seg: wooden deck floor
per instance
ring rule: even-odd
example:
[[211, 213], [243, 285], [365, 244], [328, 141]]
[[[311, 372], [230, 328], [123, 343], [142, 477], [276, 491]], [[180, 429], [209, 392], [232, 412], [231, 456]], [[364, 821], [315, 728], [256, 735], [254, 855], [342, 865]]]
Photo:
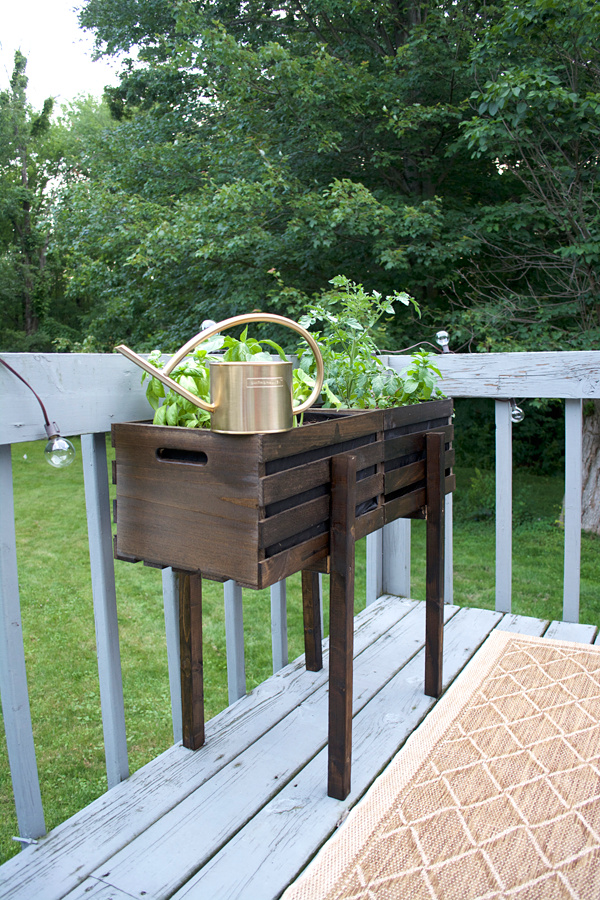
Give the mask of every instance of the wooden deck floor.
[[[176, 745], [0, 868], [0, 899], [5, 900], [117, 900], [173, 898], [177, 900], [269, 900], [280, 896], [363, 794], [436, 702], [423, 695], [424, 653], [424, 603], [384, 596], [357, 617], [355, 636], [354, 745], [351, 795], [343, 802], [326, 796], [327, 655], [322, 673], [305, 672], [301, 658], [207, 723], [207, 744], [195, 753]], [[446, 607], [444, 683], [447, 687], [494, 628], [592, 643], [596, 636], [596, 627], [505, 616], [491, 611]]]

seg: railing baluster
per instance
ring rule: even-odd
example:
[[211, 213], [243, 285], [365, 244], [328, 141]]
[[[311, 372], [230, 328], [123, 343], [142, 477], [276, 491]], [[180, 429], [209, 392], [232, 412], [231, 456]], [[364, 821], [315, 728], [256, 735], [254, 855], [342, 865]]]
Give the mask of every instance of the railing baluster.
[[108, 787], [113, 787], [128, 777], [129, 773], [127, 750], [115, 582], [105, 433], [81, 435], [81, 441], [92, 582], [100, 691]]
[[383, 529], [380, 529], [366, 536], [366, 605], [368, 606], [377, 600], [377, 599], [383, 592]]
[[232, 580], [224, 583], [224, 596], [227, 666], [229, 704], [246, 695], [246, 686], [244, 644], [242, 587]]
[[382, 592], [390, 595], [409, 597], [411, 590], [410, 582], [411, 538], [411, 521], [407, 519], [398, 519], [384, 526], [383, 533], [383, 559]]
[[510, 403], [506, 400], [496, 400], [495, 405], [496, 437], [496, 595], [495, 609], [500, 612], [511, 613], [512, 582], [512, 424]]
[[565, 404], [565, 490], [564, 513], [564, 573], [563, 620], [569, 622], [579, 622], [580, 567], [581, 553], [582, 483], [582, 399], [566, 399]]
[[273, 674], [288, 664], [287, 616], [286, 579], [273, 585], [270, 590], [271, 606], [271, 628], [272, 646]]
[[453, 493], [448, 493], [445, 498], [445, 561], [444, 584], [444, 595], [446, 604], [453, 604], [454, 600], [453, 595]]
[[182, 699], [180, 669], [179, 601], [179, 575], [170, 568], [164, 568], [162, 572], [162, 580], [168, 667], [171, 701], [174, 743], [179, 743], [183, 738], [182, 719]]
[[39, 783], [29, 703], [19, 596], [11, 457], [11, 445], [0, 445], [0, 689], [8, 754], [20, 836], [34, 839], [45, 835], [45, 825]]

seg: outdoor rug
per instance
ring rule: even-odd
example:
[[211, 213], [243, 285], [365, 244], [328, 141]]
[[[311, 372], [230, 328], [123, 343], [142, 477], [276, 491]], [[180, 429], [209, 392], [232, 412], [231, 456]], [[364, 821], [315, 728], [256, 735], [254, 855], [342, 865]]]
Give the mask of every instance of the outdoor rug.
[[284, 900], [481, 900], [557, 900], [561, 898], [599, 900], [600, 890], [600, 647], [494, 631], [458, 678], [301, 877], [283, 895]]

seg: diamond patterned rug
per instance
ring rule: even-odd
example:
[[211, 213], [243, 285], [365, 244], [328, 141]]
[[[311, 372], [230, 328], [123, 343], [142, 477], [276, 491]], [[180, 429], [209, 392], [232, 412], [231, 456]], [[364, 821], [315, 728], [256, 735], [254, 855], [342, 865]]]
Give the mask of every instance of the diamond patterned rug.
[[494, 631], [473, 659], [298, 881], [285, 892], [283, 900], [517, 900], [600, 899], [600, 647]]

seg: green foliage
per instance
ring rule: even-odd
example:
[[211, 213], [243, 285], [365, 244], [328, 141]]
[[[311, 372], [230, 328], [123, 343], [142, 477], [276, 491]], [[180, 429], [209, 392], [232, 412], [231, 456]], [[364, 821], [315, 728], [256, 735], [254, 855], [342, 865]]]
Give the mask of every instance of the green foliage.
[[460, 125], [469, 147], [477, 158], [494, 159], [510, 192], [503, 203], [485, 207], [478, 225], [481, 256], [462, 273], [463, 325], [482, 349], [586, 349], [600, 337], [598, 266], [600, 259], [600, 183], [598, 179], [598, 147], [600, 139], [600, 15], [595, 0], [526, 0], [518, 5], [501, 3], [497, 20], [472, 50], [473, 69], [480, 74], [479, 85], [470, 98], [475, 114]]
[[[77, 439], [73, 439], [78, 450], [74, 464], [65, 470], [52, 470], [43, 459], [44, 442], [14, 444], [12, 448], [19, 583], [23, 632], [37, 762], [47, 830], [54, 828], [107, 791], [85, 504], [83, 469]], [[135, 771], [173, 745], [161, 575], [157, 569], [115, 561], [115, 573], [119, 615], [119, 632], [130, 772]], [[203, 655], [206, 719], [210, 719], [228, 705], [225, 625], [222, 584], [203, 579]], [[269, 589], [262, 591], [244, 590], [244, 634], [247, 687], [249, 691], [272, 674]], [[19, 834], [6, 748], [0, 716], [0, 864], [20, 850], [11, 837]], [[299, 572], [287, 581], [287, 611], [290, 661], [303, 653], [301, 576]], [[365, 605], [365, 541], [357, 545], [356, 578], [357, 611]], [[114, 453], [107, 435], [108, 478]], [[325, 603], [323, 632], [327, 633], [328, 607]]]
[[[494, 166], [486, 160], [472, 160], [457, 126], [468, 112], [465, 102], [475, 86], [468, 57], [474, 39], [471, 15], [449, 2], [430, 9], [390, 7], [386, 2], [348, 5], [331, 2], [301, 6], [286, 2], [275, 10], [261, 3], [181, 3], [117, 4], [110, 0], [88, 0], [81, 20], [95, 31], [100, 52], [137, 49], [140, 57], [126, 66], [120, 86], [109, 93], [116, 124], [90, 155], [89, 180], [71, 184], [60, 221], [69, 270], [68, 295], [94, 307], [87, 329], [107, 349], [122, 339], [141, 349], [178, 347], [207, 317], [217, 320], [249, 307], [284, 312], [296, 319], [308, 301], [327, 287], [331, 272], [344, 271], [351, 280], [390, 294], [406, 290], [418, 299], [427, 327], [437, 328], [446, 311], [457, 269], [474, 244], [467, 227], [479, 203], [494, 199]], [[409, 343], [421, 336], [424, 325], [412, 314], [389, 324], [390, 339]], [[275, 285], [272, 270], [282, 273]]]
[[[525, 413], [524, 420], [513, 426], [513, 436], [512, 449], [514, 466], [542, 476], [560, 475], [564, 470], [565, 431], [564, 426], [564, 403], [560, 401], [543, 401], [519, 400], [518, 404]], [[493, 471], [495, 464], [495, 426], [494, 403], [492, 399], [459, 398], [454, 401], [455, 413], [455, 446], [457, 466]]]
[[81, 342], [81, 320], [85, 305], [79, 295], [65, 296], [65, 250], [56, 239], [56, 224], [62, 192], [67, 183], [82, 180], [86, 175], [86, 149], [93, 135], [111, 123], [91, 98], [81, 98], [56, 118], [52, 99], [46, 100], [41, 111], [33, 110], [27, 100], [26, 58], [17, 50], [14, 69], [8, 89], [0, 92], [0, 350], [50, 352], [59, 344], [64, 350]]
[[[43, 331], [66, 348], [86, 342], [105, 351], [124, 341], [143, 350], [179, 347], [205, 318], [220, 319], [250, 308], [284, 312], [294, 318], [327, 288], [331, 272], [344, 271], [350, 280], [389, 295], [406, 292], [417, 299], [422, 314], [395, 315], [387, 327], [390, 346], [412, 344], [443, 325], [451, 331], [454, 349], [584, 349], [600, 337], [597, 270], [600, 257], [597, 147], [600, 134], [599, 17], [594, 0], [526, 0], [517, 7], [505, 0], [489, 5], [443, 1], [427, 6], [321, 0], [317, 3], [205, 0], [201, 2], [86, 0], [80, 21], [95, 32], [99, 54], [128, 53], [119, 87], [109, 89], [104, 107], [82, 102], [47, 129], [48, 114], [30, 115], [30, 139], [48, 148], [61, 181], [50, 211], [55, 230], [46, 249], [43, 280], [36, 276], [31, 323], [46, 317], [67, 327]], [[19, 330], [22, 304], [14, 289], [20, 263], [12, 243], [0, 266], [0, 294], [11, 334]]]
[[[399, 373], [386, 366], [377, 358], [378, 350], [375, 340], [376, 335], [382, 336], [385, 330], [383, 320], [385, 316], [391, 319], [395, 314], [394, 302], [413, 307], [419, 313], [417, 302], [402, 291], [386, 297], [375, 291], [369, 294], [361, 284], [356, 284], [344, 276], [336, 276], [331, 282], [335, 288], [322, 295], [320, 302], [311, 304], [307, 313], [300, 320], [300, 324], [307, 329], [320, 322], [325, 331], [313, 333], [323, 355], [327, 393], [324, 405], [351, 408], [382, 408], [415, 403], [441, 396], [437, 383], [441, 375], [426, 353], [415, 354], [404, 372]], [[301, 348], [300, 355], [302, 371], [314, 375], [315, 360]]]
[[51, 180], [56, 174], [56, 155], [51, 138], [50, 116], [53, 104], [52, 99], [46, 100], [41, 112], [35, 113], [27, 103], [26, 92], [28, 79], [25, 73], [27, 61], [20, 51], [16, 51], [9, 89], [0, 92], [0, 300], [4, 312], [3, 325], [9, 329], [22, 330], [29, 337], [36, 332], [40, 319], [48, 310], [51, 302], [52, 280], [48, 256], [50, 234], [48, 192]]
[[[99, 693], [81, 455], [68, 470], [51, 470], [43, 459], [43, 442], [12, 445], [20, 593], [24, 642], [38, 765], [47, 828], [52, 829], [107, 790]], [[160, 572], [152, 568], [115, 561], [119, 617], [119, 629], [130, 767], [132, 773], [173, 744]], [[513, 564], [513, 610], [519, 614], [561, 620], [562, 614], [563, 572], [563, 533], [547, 522], [560, 506], [563, 489], [562, 479], [535, 478], [528, 474], [522, 484], [537, 514], [547, 520], [515, 528]], [[494, 523], [457, 523], [454, 542], [454, 601], [462, 605], [494, 608]], [[226, 651], [222, 585], [203, 581], [205, 713], [210, 718], [227, 705]], [[248, 688], [258, 684], [272, 673], [269, 591], [244, 591], [244, 624]], [[581, 622], [600, 625], [600, 558], [598, 537], [582, 534]], [[5, 741], [0, 740], [0, 862], [20, 851], [12, 836], [18, 833]], [[288, 580], [287, 593], [290, 660], [303, 653], [302, 603], [299, 574]], [[419, 600], [425, 597], [425, 522], [412, 523], [412, 595]], [[365, 551], [363, 540], [357, 547], [357, 604], [364, 607]], [[457, 471], [459, 498], [473, 473]], [[113, 450], [108, 445], [109, 467]]]
[[[323, 294], [320, 301], [311, 305], [299, 322], [306, 330], [320, 321], [326, 331], [313, 333], [322, 353], [325, 372], [322, 399], [324, 407], [365, 409], [407, 405], [442, 396], [438, 384], [441, 374], [426, 352], [415, 353], [404, 371], [399, 373], [384, 365], [377, 357], [376, 334], [382, 336], [386, 330], [382, 319], [395, 316], [394, 302], [413, 307], [418, 313], [418, 304], [404, 292], [385, 297], [377, 292], [367, 293], [362, 285], [351, 282], [346, 276], [336, 276], [331, 282], [335, 288]], [[210, 361], [218, 362], [215, 351], [224, 350], [222, 358], [225, 362], [270, 361], [272, 356], [263, 346], [275, 351], [285, 361], [284, 349], [270, 339], [257, 340], [248, 336], [247, 326], [238, 339], [228, 335], [215, 337], [203, 343], [174, 369], [171, 378], [206, 403], [210, 402]], [[150, 378], [146, 395], [155, 413], [153, 423], [160, 425], [195, 427], [210, 427], [210, 414], [195, 405], [144, 372], [142, 381]], [[307, 345], [304, 341], [299, 350], [300, 366], [293, 373], [293, 406], [299, 405], [309, 396], [315, 385], [316, 363], [312, 352], [306, 353]], [[152, 364], [161, 368], [161, 350], [155, 350], [148, 358]]]

